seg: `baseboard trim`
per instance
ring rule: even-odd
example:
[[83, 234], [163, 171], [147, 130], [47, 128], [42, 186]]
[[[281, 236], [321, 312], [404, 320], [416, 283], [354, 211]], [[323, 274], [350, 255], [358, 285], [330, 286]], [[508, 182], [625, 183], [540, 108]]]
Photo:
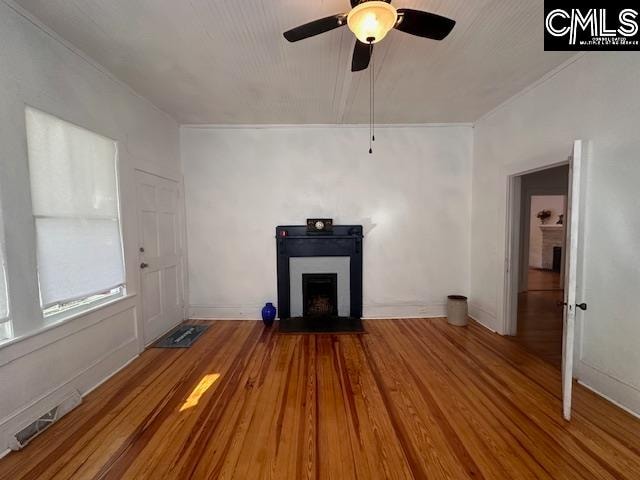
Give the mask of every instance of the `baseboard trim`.
[[605, 394], [580, 380], [578, 380], [578, 383], [587, 389], [600, 396], [624, 411], [637, 418], [640, 419], [640, 413], [634, 411]]
[[[363, 305], [363, 319], [387, 319], [410, 318], [433, 318], [446, 316], [446, 305], [442, 304], [381, 304], [371, 305]], [[261, 320], [260, 313], [262, 306], [251, 305], [241, 306], [214, 306], [192, 305], [189, 308], [189, 318], [195, 320]]]
[[262, 305], [223, 306], [194, 305], [190, 305], [188, 310], [189, 312], [189, 319], [198, 320], [261, 320], [261, 313]]
[[489, 312], [481, 307], [477, 304], [473, 302], [469, 302], [469, 316], [479, 324], [484, 327], [493, 332], [500, 334], [496, 327], [497, 323], [497, 319], [495, 315]]
[[491, 328], [485, 324], [479, 321], [471, 315], [469, 315], [470, 318], [475, 321], [478, 325], [492, 333], [500, 335], [503, 335]]
[[363, 305], [363, 319], [393, 319], [416, 318], [434, 318], [446, 316], [446, 305], [442, 304], [431, 305], [427, 304], [378, 304], [374, 305]]
[[634, 387], [623, 382], [591, 366], [583, 361], [579, 361], [577, 367], [577, 372], [578, 382], [585, 387], [606, 399], [634, 416], [640, 418], [640, 391]]

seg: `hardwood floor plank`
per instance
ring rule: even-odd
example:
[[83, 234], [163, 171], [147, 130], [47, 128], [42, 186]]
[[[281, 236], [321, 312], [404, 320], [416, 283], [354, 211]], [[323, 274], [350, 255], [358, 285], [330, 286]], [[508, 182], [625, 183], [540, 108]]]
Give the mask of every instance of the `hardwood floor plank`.
[[[522, 422], [525, 426], [531, 423], [544, 425], [544, 430], [553, 440], [557, 447], [575, 458], [582, 458], [580, 463], [591, 472], [594, 478], [617, 478], [629, 471], [640, 473], [639, 458], [626, 452], [619, 458], [620, 449], [624, 447], [612, 437], [605, 438], [576, 411], [572, 422], [566, 422], [556, 414], [562, 400], [544, 389], [532, 388], [537, 384], [519, 370], [512, 368], [508, 365], [495, 369], [488, 375], [495, 375], [508, 387], [512, 397], [510, 401], [531, 422]], [[474, 359], [479, 370], [485, 370], [485, 365], [483, 348], [476, 348], [473, 341], [464, 343], [464, 354]], [[453, 330], [443, 330], [441, 325], [433, 325], [447, 338], [455, 343], [461, 332]], [[589, 478], [589, 473], [582, 471], [583, 478]], [[603, 450], [602, 445], [607, 445]]]
[[406, 369], [406, 364], [398, 356], [399, 352], [390, 355], [396, 345], [390, 344], [385, 345], [381, 339], [367, 341], [367, 349], [371, 352], [370, 363], [377, 366], [377, 375], [379, 387], [387, 396], [387, 408], [395, 420], [394, 424], [401, 437], [404, 448], [410, 458], [413, 472], [417, 478], [472, 478], [468, 466], [460, 462], [455, 448], [440, 426], [440, 412], [425, 401], [419, 387]]
[[396, 479], [412, 478], [411, 467], [387, 411], [382, 394], [363, 348], [363, 339], [367, 336], [340, 336], [339, 340], [343, 346], [343, 361], [346, 380], [351, 385], [349, 391], [353, 398], [353, 413], [358, 416], [359, 442], [357, 446], [364, 454], [372, 472], [371, 478], [387, 478]]
[[[234, 342], [234, 337], [220, 336], [221, 343], [217, 354], [208, 361], [200, 360], [199, 367], [195, 372], [189, 373], [190, 379], [183, 382], [184, 386], [178, 394], [174, 394], [172, 400], [165, 409], [165, 419], [159, 426], [162, 430], [154, 431], [150, 429], [146, 431], [148, 443], [141, 449], [130, 449], [125, 456], [120, 457], [105, 477], [110, 479], [131, 478], [186, 478], [182, 475], [191, 475], [189, 469], [195, 468], [196, 462], [185, 466], [184, 459], [199, 458], [202, 450], [207, 444], [201, 440], [203, 430], [213, 422], [221, 418], [227, 405], [230, 393], [235, 387], [247, 361], [251, 356], [262, 333], [260, 329], [253, 326], [239, 343]], [[208, 375], [217, 375], [217, 380], [204, 392], [195, 405], [184, 410], [182, 408], [196, 386]]]
[[151, 349], [85, 398], [84, 403], [37, 438], [25, 449], [0, 460], [0, 479], [357, 479], [423, 479], [427, 478], [476, 479], [640, 479], [640, 421], [579, 385], [574, 389], [575, 407], [572, 422], [562, 420], [559, 371], [509, 340], [492, 333], [474, 323], [465, 328], [449, 326], [443, 319], [367, 320], [365, 335], [278, 335], [276, 329], [266, 329], [257, 321], [213, 321], [210, 328], [189, 350]]
[[265, 373], [272, 365], [271, 361], [276, 345], [273, 332], [267, 330], [256, 345], [253, 355], [247, 359], [243, 370], [236, 371], [225, 392], [210, 408], [211, 414], [203, 424], [195, 440], [199, 448], [194, 454], [185, 457], [179, 475], [175, 478], [232, 478], [246, 446], [258, 447], [246, 442], [248, 432], [256, 418], [262, 417], [260, 398], [265, 385]]
[[[634, 451], [635, 455], [640, 455], [640, 432], [633, 416], [609, 402], [604, 401], [593, 392], [577, 384], [573, 390], [574, 411], [588, 418], [590, 423], [597, 426]], [[536, 356], [516, 346], [508, 345], [503, 342], [504, 338], [496, 335], [476, 324], [471, 324], [469, 328], [476, 340], [481, 342], [495, 354], [520, 371], [543, 388], [553, 394], [556, 398], [561, 399], [561, 376], [559, 370], [545, 362], [540, 362]]]
[[355, 458], [360, 452], [352, 449], [353, 437], [353, 427], [352, 423], [355, 419], [349, 418], [347, 411], [346, 399], [342, 395], [338, 366], [335, 357], [335, 345], [332, 337], [328, 335], [322, 335], [317, 338], [317, 389], [318, 441], [319, 451], [321, 456], [319, 460], [319, 478], [325, 479], [349, 479], [356, 478], [356, 471]]
[[[130, 414], [125, 416], [116, 427], [117, 437], [120, 443], [104, 446], [102, 432], [98, 434], [93, 442], [100, 446], [94, 453], [90, 461], [86, 462], [75, 473], [76, 478], [121, 478], [136, 460], [143, 458], [142, 452], [154, 452], [149, 443], [162, 441], [166, 438], [162, 429], [170, 428], [173, 417], [195, 386], [214, 364], [227, 365], [227, 358], [232, 355], [232, 351], [242, 347], [247, 336], [244, 331], [225, 326], [225, 331], [211, 337], [210, 341], [193, 347], [193, 357], [183, 354], [148, 391], [143, 392], [135, 401], [143, 406], [131, 408]], [[102, 465], [97, 471], [93, 465]]]
[[[449, 426], [455, 433], [450, 437], [464, 439], [464, 448], [470, 453], [461, 455], [463, 459], [469, 455], [473, 458], [473, 462], [467, 461], [470, 472], [476, 477], [480, 475], [489, 478], [502, 478], [518, 476], [522, 478], [546, 478], [543, 470], [527, 461], [527, 455], [513, 449], [511, 444], [515, 443], [513, 437], [504, 435], [505, 430], [502, 424], [492, 415], [485, 415], [486, 407], [476, 400], [480, 393], [469, 389], [468, 381], [462, 378], [448, 365], [421, 344], [420, 335], [415, 335], [415, 353], [405, 347], [407, 358], [416, 355], [425, 358], [426, 362], [414, 362], [410, 364], [404, 359], [405, 368], [411, 371], [414, 381], [422, 385], [421, 389], [433, 392], [428, 394], [441, 410]], [[478, 468], [481, 473], [476, 474]]]
[[570, 460], [570, 454], [562, 443], [556, 442], [556, 437], [549, 432], [549, 425], [541, 420], [547, 420], [538, 412], [537, 405], [528, 403], [519, 397], [519, 392], [507, 381], [498, 374], [505, 368], [499, 364], [488, 367], [478, 362], [477, 357], [468, 354], [464, 354], [456, 347], [450, 351], [448, 361], [464, 366], [457, 370], [458, 374], [462, 376], [468, 389], [471, 384], [478, 389], [476, 395], [483, 400], [484, 408], [497, 410], [493, 413], [511, 433], [516, 441], [529, 452], [535, 449], [536, 453], [535, 458], [539, 465], [554, 478], [595, 478], [580, 464], [576, 464]]
[[[235, 342], [235, 336], [219, 335], [216, 347], [200, 358], [194, 370], [185, 369], [177, 389], [170, 392], [163, 400], [158, 411], [160, 421], [149, 425], [145, 424], [136, 443], [114, 459], [113, 464], [100, 478], [112, 479], [129, 478], [152, 478], [161, 471], [163, 478], [180, 478], [176, 470], [183, 456], [193, 456], [202, 445], [197, 441], [200, 425], [209, 420], [211, 414], [217, 411], [215, 406], [225, 395], [236, 377], [243, 369], [244, 363], [249, 356], [261, 334], [260, 329], [254, 327], [246, 334], [239, 337], [240, 342]], [[196, 386], [208, 375], [217, 375], [217, 380], [204, 392], [196, 404], [184, 410], [182, 409]], [[165, 442], [168, 437], [171, 441]]]
[[[464, 440], [466, 448], [485, 477], [490, 478], [511, 478], [515, 471], [520, 478], [530, 477], [545, 478], [544, 471], [532, 467], [526, 460], [526, 451], [522, 462], [523, 454], [519, 451], [514, 451], [510, 444], [517, 444], [511, 436], [504, 438], [506, 430], [494, 413], [486, 416], [487, 408], [490, 412], [494, 407], [489, 400], [483, 403], [483, 392], [474, 388], [473, 384], [469, 384], [469, 380], [454, 371], [449, 363], [443, 363], [431, 349], [424, 349], [420, 344], [420, 334], [414, 337], [414, 346], [403, 345], [403, 354], [408, 358], [424, 358], [425, 362], [413, 362], [414, 368], [420, 367], [413, 376], [415, 381], [423, 383], [423, 387], [430, 390], [445, 413], [452, 427]], [[393, 331], [384, 334], [386, 339], [393, 340]], [[405, 359], [405, 369], [409, 365]], [[487, 417], [491, 421], [484, 421]], [[515, 465], [510, 467], [511, 461]]]

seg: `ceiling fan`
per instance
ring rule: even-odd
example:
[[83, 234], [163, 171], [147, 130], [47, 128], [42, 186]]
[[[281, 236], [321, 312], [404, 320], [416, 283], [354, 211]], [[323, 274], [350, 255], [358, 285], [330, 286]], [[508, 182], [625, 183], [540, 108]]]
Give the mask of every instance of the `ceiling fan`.
[[450, 33], [456, 22], [446, 17], [423, 11], [405, 8], [397, 9], [390, 4], [392, 0], [351, 0], [352, 9], [347, 13], [341, 13], [313, 21], [284, 32], [284, 37], [291, 43], [329, 31], [347, 24], [349, 28], [356, 36], [356, 41], [353, 54], [351, 72], [367, 69], [372, 53], [373, 44], [381, 41], [392, 28], [402, 31], [409, 34], [441, 41]]

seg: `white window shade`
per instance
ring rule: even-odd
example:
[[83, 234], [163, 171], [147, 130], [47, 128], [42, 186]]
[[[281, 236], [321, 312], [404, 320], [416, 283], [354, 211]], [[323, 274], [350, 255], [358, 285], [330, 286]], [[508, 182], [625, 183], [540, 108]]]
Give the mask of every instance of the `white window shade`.
[[110, 290], [123, 284], [123, 276], [118, 221], [110, 219], [74, 219], [42, 218], [36, 220], [38, 244], [38, 271], [40, 286], [40, 291], [43, 307], [58, 303], [63, 303], [83, 298]]
[[4, 233], [3, 229], [4, 225], [2, 213], [2, 205], [0, 205], [0, 340], [4, 337], [3, 333], [4, 331], [3, 324], [9, 320], [9, 315], [8, 294], [6, 276], [6, 266], [4, 244]]
[[111, 289], [124, 284], [124, 272], [118, 208], [116, 165], [117, 151], [116, 142], [36, 110], [27, 108], [26, 115], [32, 202], [37, 238], [38, 271], [42, 307], [85, 298]]
[[[1, 239], [0, 240], [0, 324], [1, 324], [8, 320], [9, 313], [7, 292], [6, 275], [5, 260], [4, 255], [4, 251]], [[0, 211], [0, 223], [2, 222], [1, 213]], [[0, 225], [0, 234], [2, 234], [2, 229]], [[2, 336], [0, 333], [0, 339]]]

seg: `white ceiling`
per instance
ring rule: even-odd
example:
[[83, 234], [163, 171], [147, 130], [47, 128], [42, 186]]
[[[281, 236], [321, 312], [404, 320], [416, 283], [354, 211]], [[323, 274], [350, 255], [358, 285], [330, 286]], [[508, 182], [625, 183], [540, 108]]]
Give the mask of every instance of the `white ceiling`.
[[[349, 0], [20, 0], [16, 2], [181, 123], [196, 124], [225, 124], [368, 123], [368, 72], [350, 73], [350, 64], [354, 38], [346, 26], [294, 44], [284, 40], [282, 32], [303, 23], [349, 9]], [[570, 57], [570, 52], [543, 52], [543, 0], [394, 0], [394, 6], [425, 10], [453, 18], [458, 22], [450, 36], [441, 42], [415, 37], [394, 30], [375, 48], [376, 100], [376, 122], [386, 123], [472, 122]]]

